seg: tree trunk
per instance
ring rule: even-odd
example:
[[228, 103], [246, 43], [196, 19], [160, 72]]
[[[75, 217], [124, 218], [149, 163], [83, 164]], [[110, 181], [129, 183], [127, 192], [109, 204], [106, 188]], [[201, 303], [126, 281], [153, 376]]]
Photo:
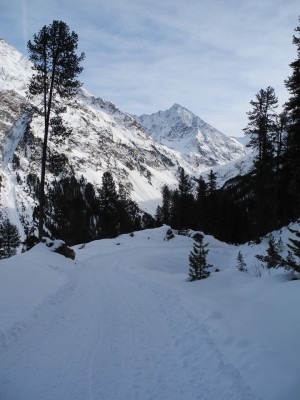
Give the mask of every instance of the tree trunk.
[[39, 240], [41, 241], [44, 234], [44, 219], [46, 198], [45, 197], [45, 175], [46, 169], [47, 149], [50, 121], [50, 117], [52, 102], [53, 88], [54, 84], [55, 68], [55, 64], [54, 62], [52, 72], [50, 90], [48, 102], [47, 101], [47, 89], [45, 83], [44, 106], [44, 114], [45, 126], [43, 146], [42, 152], [41, 167], [41, 175], [39, 195], [39, 217], [38, 232]]

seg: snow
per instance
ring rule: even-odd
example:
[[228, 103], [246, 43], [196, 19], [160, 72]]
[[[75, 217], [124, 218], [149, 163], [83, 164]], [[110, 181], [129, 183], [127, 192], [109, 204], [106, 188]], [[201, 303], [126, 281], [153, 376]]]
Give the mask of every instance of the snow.
[[26, 82], [31, 78], [32, 72], [32, 66], [28, 58], [23, 55], [10, 45], [4, 40], [0, 38], [0, 51], [1, 55], [0, 78], [0, 90], [14, 90], [20, 94], [24, 95], [26, 94], [27, 86]]
[[185, 161], [195, 168], [197, 175], [205, 169], [212, 166], [223, 165], [228, 162], [238, 159], [246, 153], [245, 147], [238, 141], [225, 135], [204, 121], [187, 109], [176, 103], [170, 109], [149, 115], [144, 114], [136, 118], [148, 133], [158, 142], [178, 152]]
[[248, 145], [250, 141], [250, 137], [248, 136], [241, 136], [239, 137], [230, 137], [233, 139], [237, 141], [243, 145], [243, 146], [247, 146]]
[[0, 273], [1, 277], [0, 288], [1, 295], [0, 308], [0, 319], [1, 333], [0, 346], [6, 347], [6, 345], [17, 338], [18, 334], [27, 329], [35, 320], [38, 321], [39, 311], [43, 306], [47, 306], [58, 297], [58, 294], [61, 289], [65, 292], [70, 283], [71, 277], [68, 275], [72, 268], [72, 265], [57, 254], [54, 253], [43, 244], [39, 244], [29, 252], [15, 256], [9, 259], [1, 260], [0, 265]]
[[[31, 251], [0, 262], [0, 398], [4, 400], [103, 399], [226, 400], [283, 400], [296, 400], [300, 399], [299, 368], [299, 346], [300, 316], [297, 305], [300, 299], [299, 280], [291, 280], [289, 274], [281, 270], [270, 273], [263, 270], [261, 279], [249, 268], [256, 255], [267, 251], [267, 238], [258, 246], [252, 245], [234, 246], [223, 243], [210, 236], [205, 236], [204, 241], [209, 243], [208, 261], [221, 271], [212, 273], [207, 280], [188, 282], [188, 256], [194, 241], [189, 237], [175, 235], [175, 239], [164, 240], [168, 227], [164, 227], [89, 243], [84, 246], [75, 246], [76, 257], [74, 261], [54, 253], [44, 244], [37, 245]], [[241, 249], [248, 267], [248, 273], [239, 272], [236, 267], [236, 257]], [[289, 232], [285, 229], [273, 235], [286, 243]]]
[[[198, 178], [200, 174], [213, 166], [223, 164], [229, 160], [236, 160], [245, 152], [245, 148], [236, 141], [227, 137], [178, 104], [174, 105], [170, 110], [148, 116], [144, 116], [136, 120], [128, 114], [123, 112], [110, 102], [101, 98], [96, 98], [82, 88], [75, 98], [63, 103], [66, 107], [66, 112], [62, 116], [65, 126], [73, 129], [71, 137], [63, 144], [57, 147], [50, 137], [48, 144], [50, 150], [67, 156], [66, 174], [74, 173], [78, 179], [82, 176], [98, 188], [101, 187], [103, 173], [108, 170], [112, 173], [116, 184], [122, 183], [127, 189], [131, 197], [143, 211], [154, 215], [162, 200], [161, 189], [165, 183], [173, 189], [177, 183], [177, 170], [181, 165], [190, 176]], [[40, 156], [37, 146], [22, 141], [25, 129], [30, 128], [34, 140], [43, 138], [43, 118], [35, 113], [32, 117], [24, 112], [29, 109], [30, 104], [38, 107], [39, 99], [29, 99], [27, 95], [28, 83], [33, 73], [32, 66], [28, 58], [20, 53], [6, 42], [0, 39], [0, 92], [2, 96], [0, 103], [0, 156], [2, 163], [2, 178], [3, 188], [7, 187], [9, 192], [1, 195], [3, 213], [18, 227], [21, 237], [24, 238], [24, 226], [28, 227], [32, 226], [32, 214], [37, 202], [32, 192], [28, 191], [27, 178], [29, 174], [40, 176]], [[16, 174], [12, 161], [14, 155], [18, 157], [20, 164], [18, 171], [18, 186], [12, 189]], [[172, 147], [168, 147], [155, 141], [155, 135], [151, 129], [151, 119], [161, 135], [156, 137], [158, 141]], [[46, 172], [46, 181], [49, 186], [54, 178], [52, 174]], [[234, 162], [232, 171], [226, 169], [226, 174], [231, 176], [237, 170]]]

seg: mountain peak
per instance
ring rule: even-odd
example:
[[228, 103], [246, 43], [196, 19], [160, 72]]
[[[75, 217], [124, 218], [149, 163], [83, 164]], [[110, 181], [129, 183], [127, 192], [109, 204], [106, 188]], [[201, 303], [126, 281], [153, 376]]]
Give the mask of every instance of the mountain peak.
[[[146, 115], [139, 118], [133, 118], [120, 110], [113, 104], [100, 98], [96, 98], [88, 93], [82, 88], [76, 97], [66, 102], [66, 109], [62, 116], [64, 124], [72, 129], [72, 135], [59, 148], [50, 137], [48, 144], [49, 153], [58, 158], [64, 156], [65, 163], [47, 171], [46, 180], [50, 184], [54, 179], [74, 174], [78, 177], [82, 176], [96, 187], [100, 186], [103, 173], [108, 170], [112, 173], [117, 184], [121, 182], [130, 195], [144, 211], [154, 214], [161, 197], [161, 187], [165, 184], [176, 185], [176, 172], [179, 166], [183, 167], [189, 175], [198, 176], [202, 171], [238, 158], [244, 153], [244, 147], [211, 127], [187, 109], [176, 103], [168, 110], [156, 113], [151, 116]], [[3, 40], [0, 40], [0, 157], [3, 161], [2, 182], [4, 191], [2, 195], [3, 209], [21, 229], [32, 226], [32, 211], [35, 204], [32, 189], [28, 195], [28, 187], [33, 188], [34, 179], [28, 180], [28, 176], [35, 177], [39, 176], [40, 149], [42, 118], [38, 113], [27, 114], [24, 110], [36, 104], [26, 97], [29, 80], [33, 73], [32, 65], [27, 57], [23, 55]], [[16, 184], [16, 169], [17, 167], [18, 184]]]
[[172, 107], [169, 109], [174, 110], [182, 109], [183, 107], [178, 103], [174, 103]]
[[0, 77], [0, 90], [13, 90], [20, 94], [24, 94], [27, 88], [27, 84], [29, 79], [32, 74], [32, 67], [29, 59], [25, 56], [3, 39], [1, 37], [0, 42], [0, 58], [1, 62], [0, 69], [1, 72]]
[[236, 159], [245, 154], [245, 150], [244, 146], [219, 131], [204, 121], [189, 110], [175, 102], [170, 109], [149, 115], [143, 115], [136, 118], [139, 122], [150, 135], [158, 142], [179, 152], [184, 155], [184, 159], [195, 166], [205, 168], [209, 168], [215, 165], [220, 165]]

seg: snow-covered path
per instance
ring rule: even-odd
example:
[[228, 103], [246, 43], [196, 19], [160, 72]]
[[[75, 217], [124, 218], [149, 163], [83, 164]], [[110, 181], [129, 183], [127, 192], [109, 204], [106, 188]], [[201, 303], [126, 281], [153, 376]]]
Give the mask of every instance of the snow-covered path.
[[[42, 315], [34, 327], [21, 337], [16, 344], [5, 351], [0, 358], [0, 400], [131, 400], [135, 399], [144, 400], [196, 400], [241, 400], [256, 399], [241, 377], [239, 371], [227, 362], [206, 329], [184, 305], [175, 289], [152, 279], [144, 279], [142, 275], [134, 272], [141, 261], [137, 252], [122, 244], [105, 247], [101, 255], [91, 248], [79, 251], [76, 269], [68, 295], [60, 304], [49, 308], [48, 314]], [[145, 262], [149, 261], [153, 248], [141, 250]], [[159, 258], [167, 249], [163, 246], [155, 252]]]

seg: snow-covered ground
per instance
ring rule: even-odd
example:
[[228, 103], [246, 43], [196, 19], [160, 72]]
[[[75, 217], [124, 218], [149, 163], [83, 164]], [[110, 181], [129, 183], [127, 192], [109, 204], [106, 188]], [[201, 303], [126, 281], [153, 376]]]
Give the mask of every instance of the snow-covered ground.
[[[207, 280], [188, 282], [188, 256], [194, 241], [188, 237], [178, 236], [168, 241], [164, 240], [167, 226], [112, 239], [92, 242], [83, 248], [75, 247], [76, 257], [74, 261], [55, 254], [41, 243], [29, 252], [0, 262], [0, 400], [7, 400], [190, 400], [259, 400], [300, 400], [300, 314], [298, 308], [300, 297], [300, 280], [291, 280], [289, 274], [278, 270], [271, 273], [263, 271], [260, 279], [256, 274], [254, 255], [265, 251], [266, 241], [258, 247], [245, 245], [237, 247], [222, 243], [209, 236], [204, 237], [209, 246], [208, 261], [221, 271], [212, 273]], [[249, 268], [247, 273], [239, 272], [236, 267], [237, 250], [242, 250]]]

